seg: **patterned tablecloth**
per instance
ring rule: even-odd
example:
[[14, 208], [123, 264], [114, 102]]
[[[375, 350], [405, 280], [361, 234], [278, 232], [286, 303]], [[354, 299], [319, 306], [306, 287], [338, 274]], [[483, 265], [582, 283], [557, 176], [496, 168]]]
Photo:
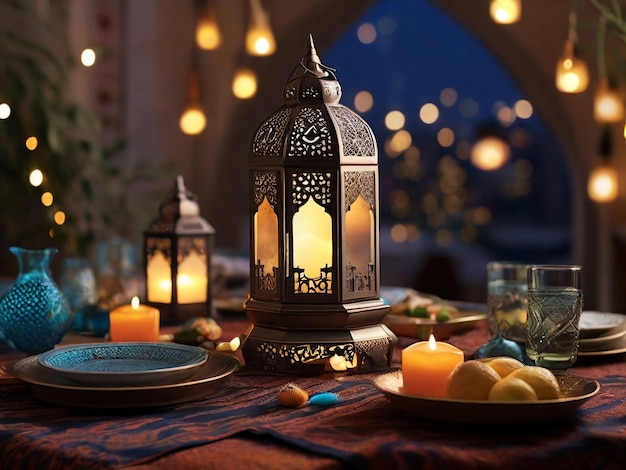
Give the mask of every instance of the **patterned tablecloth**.
[[[332, 377], [295, 377], [251, 373], [242, 368], [217, 391], [199, 400], [166, 409], [137, 412], [92, 411], [51, 405], [35, 399], [25, 384], [9, 379], [0, 380], [0, 468], [106, 468], [142, 464], [149, 468], [488, 468], [532, 469], [583, 468], [626, 469], [626, 358], [622, 355], [599, 361], [580, 361], [573, 370], [577, 375], [597, 379], [602, 387], [600, 393], [586, 403], [571, 418], [538, 424], [489, 426], [448, 424], [417, 419], [398, 409], [372, 385], [373, 374]], [[336, 392], [341, 403], [330, 407], [305, 406], [297, 409], [283, 407], [276, 399], [277, 392], [288, 382], [296, 383], [311, 395], [321, 392]], [[449, 340], [469, 354], [486, 340], [486, 332], [482, 325], [477, 329]], [[237, 336], [245, 327], [245, 320], [223, 322], [225, 339]], [[402, 337], [394, 354], [394, 365], [399, 366], [400, 350], [411, 342]], [[9, 364], [17, 358], [16, 354], [5, 350], [0, 355], [0, 363]]]

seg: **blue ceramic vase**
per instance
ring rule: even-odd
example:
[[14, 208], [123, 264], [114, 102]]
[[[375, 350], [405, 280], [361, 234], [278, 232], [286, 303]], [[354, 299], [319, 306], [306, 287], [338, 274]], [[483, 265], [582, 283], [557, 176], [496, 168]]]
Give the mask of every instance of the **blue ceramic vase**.
[[68, 300], [53, 280], [50, 273], [50, 262], [53, 256], [59, 251], [55, 248], [49, 248], [42, 250], [32, 250], [16, 247], [8, 248], [17, 257], [19, 268], [19, 273], [15, 283], [0, 301], [0, 328], [5, 340], [13, 347], [29, 354], [37, 354], [51, 349], [60, 342], [72, 323], [72, 312]]

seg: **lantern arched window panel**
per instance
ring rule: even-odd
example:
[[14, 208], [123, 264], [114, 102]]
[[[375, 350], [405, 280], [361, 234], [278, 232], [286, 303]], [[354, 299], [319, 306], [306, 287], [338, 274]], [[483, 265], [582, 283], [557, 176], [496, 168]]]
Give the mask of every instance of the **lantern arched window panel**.
[[253, 136], [250, 148], [251, 293], [245, 307], [251, 323], [244, 335], [243, 354], [248, 368], [289, 373], [315, 374], [330, 371], [369, 371], [389, 368], [396, 337], [381, 322], [389, 310], [380, 297], [378, 178], [378, 155], [375, 137], [371, 129], [360, 116], [339, 103], [342, 91], [333, 69], [322, 64], [310, 37], [305, 55], [289, 77], [283, 90], [283, 105], [260, 124]]
[[[288, 202], [288, 233], [290, 233], [288, 251], [289, 270], [288, 275], [290, 286], [287, 298], [293, 301], [310, 302], [327, 302], [326, 295], [332, 295], [336, 290], [333, 285], [337, 278], [335, 257], [336, 233], [336, 223], [332, 218], [333, 207], [337, 205], [335, 197], [336, 178], [328, 171], [295, 171], [290, 174], [291, 188], [291, 198]], [[315, 294], [315, 297], [302, 298], [307, 294]], [[333, 299], [339, 299], [336, 294]]]
[[252, 173], [252, 230], [253, 236], [251, 276], [251, 293], [256, 298], [261, 298], [279, 300], [279, 291], [282, 287], [282, 275], [284, 263], [281, 259], [284, 253], [284, 246], [280, 234], [282, 230], [282, 220], [276, 212], [280, 210], [279, 199], [282, 193], [279, 187], [281, 177], [279, 171], [261, 171]]
[[365, 294], [375, 294], [379, 282], [376, 267], [378, 263], [376, 251], [378, 228], [376, 217], [376, 194], [377, 182], [376, 173], [371, 171], [345, 171], [343, 180], [345, 199], [345, 232], [344, 247], [346, 271], [345, 275], [344, 294], [345, 298], [355, 298]]

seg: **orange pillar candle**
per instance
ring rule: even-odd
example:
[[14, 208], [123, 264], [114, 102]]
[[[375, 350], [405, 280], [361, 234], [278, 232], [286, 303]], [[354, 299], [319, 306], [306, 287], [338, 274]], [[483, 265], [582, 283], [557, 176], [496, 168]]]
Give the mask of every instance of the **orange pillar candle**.
[[456, 366], [464, 361], [464, 353], [459, 349], [445, 342], [437, 342], [432, 334], [429, 340], [415, 343], [402, 350], [402, 358], [403, 392], [410, 394], [429, 397], [447, 397], [447, 384], [449, 375]]
[[158, 341], [160, 322], [160, 313], [158, 309], [147, 305], [140, 305], [138, 297], [133, 297], [130, 305], [119, 306], [110, 312], [110, 333], [111, 341], [118, 342], [153, 342]]

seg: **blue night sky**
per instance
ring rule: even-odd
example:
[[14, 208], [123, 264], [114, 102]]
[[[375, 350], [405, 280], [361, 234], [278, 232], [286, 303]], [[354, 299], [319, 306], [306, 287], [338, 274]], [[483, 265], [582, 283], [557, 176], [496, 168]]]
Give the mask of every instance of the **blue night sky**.
[[[511, 142], [511, 158], [501, 169], [489, 172], [477, 169], [468, 159], [468, 148], [477, 140], [480, 127], [498, 122], [494, 113], [497, 102], [510, 107], [525, 97], [513, 78], [480, 42], [452, 19], [425, 0], [381, 0], [340, 37], [330, 49], [320, 54], [323, 64], [337, 69], [337, 76], [343, 91], [342, 104], [355, 110], [354, 96], [363, 89], [373, 94], [373, 108], [361, 114], [375, 132], [379, 148], [381, 231], [395, 224], [413, 224], [420, 228], [419, 244], [436, 239], [435, 234], [443, 228], [454, 234], [453, 244], [489, 252], [488, 257], [532, 262], [521, 257], [534, 253], [527, 243], [538, 232], [528, 235], [528, 229], [537, 229], [558, 241], [549, 248], [560, 257], [571, 254], [569, 198], [571, 192], [564, 156], [558, 143], [535, 113], [528, 119], [517, 118], [509, 127], [500, 125], [498, 130]], [[413, 145], [419, 149], [420, 178], [411, 179], [398, 177], [393, 166], [406, 157], [389, 158], [384, 151], [384, 143], [394, 133], [385, 127], [384, 118], [390, 110], [399, 110], [407, 117], [404, 129], [411, 133]], [[445, 157], [466, 175], [462, 190], [463, 206], [461, 213], [446, 213], [446, 222], [438, 226], [425, 216], [420, 203], [426, 194], [437, 199], [443, 208], [446, 196], [439, 187], [440, 163]], [[487, 224], [475, 227], [477, 236], [472, 240], [461, 239], [468, 213], [477, 208], [486, 208], [492, 216]], [[441, 113], [434, 124], [424, 124], [419, 117], [419, 109], [426, 103], [435, 103]], [[399, 216], [391, 208], [397, 191], [404, 191], [411, 204], [411, 210]], [[358, 39], [358, 27], [365, 23], [373, 24], [377, 32], [375, 42], [366, 45]], [[437, 132], [445, 127], [454, 131], [455, 143], [446, 149], [437, 142]], [[440, 92], [447, 87], [455, 89], [459, 98], [453, 106], [441, 105]], [[521, 181], [519, 167], [530, 168], [523, 183], [530, 189], [513, 194], [512, 188]], [[442, 245], [437, 241], [428, 249], [449, 251], [451, 245]], [[524, 135], [524, 145], [514, 145], [513, 135]], [[475, 103], [475, 114], [464, 112], [469, 101]], [[381, 253], [394, 248], [381, 246]]]

